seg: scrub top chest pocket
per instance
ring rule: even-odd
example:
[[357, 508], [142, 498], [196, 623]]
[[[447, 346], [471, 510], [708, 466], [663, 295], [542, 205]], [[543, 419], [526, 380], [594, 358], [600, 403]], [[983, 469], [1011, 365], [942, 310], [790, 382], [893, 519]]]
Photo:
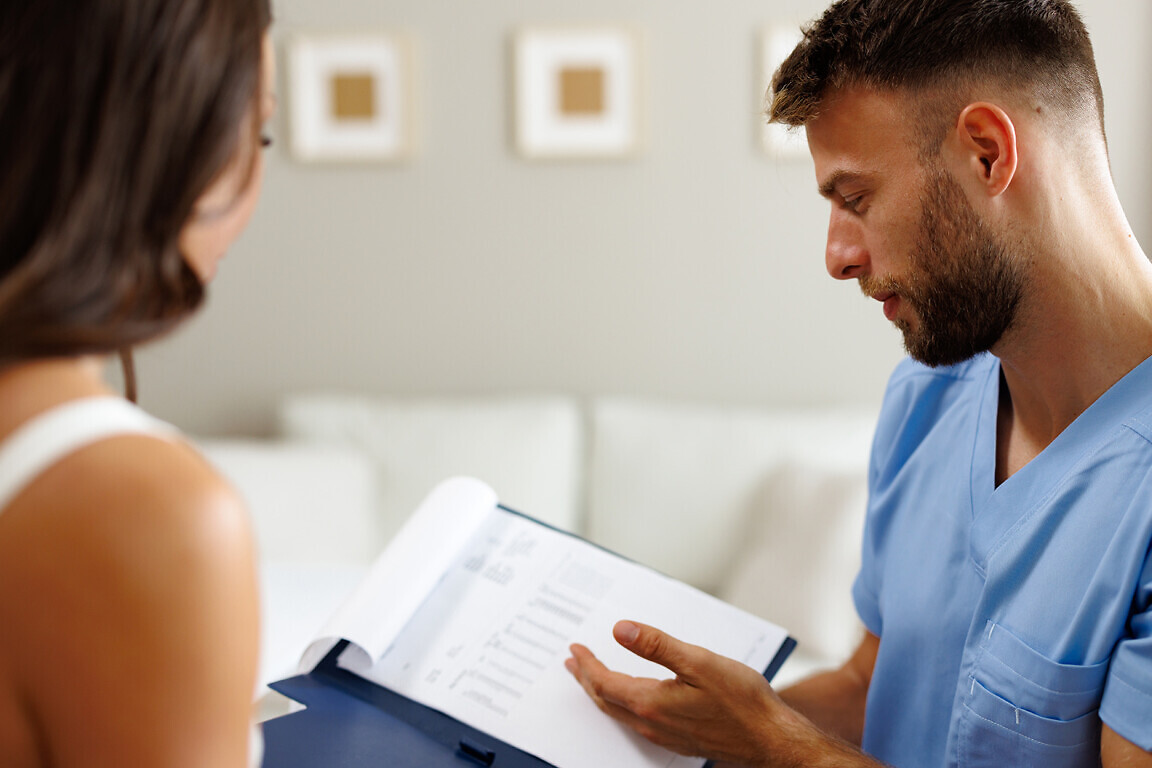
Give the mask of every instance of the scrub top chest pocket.
[[1047, 768], [1099, 766], [1100, 733], [1101, 725], [1098, 713], [1108, 666], [1107, 661], [1085, 666], [1056, 663], [1031, 648], [1003, 627], [989, 621], [984, 631], [971, 676], [964, 681], [967, 691], [958, 726], [958, 762], [960, 766], [1032, 766]]

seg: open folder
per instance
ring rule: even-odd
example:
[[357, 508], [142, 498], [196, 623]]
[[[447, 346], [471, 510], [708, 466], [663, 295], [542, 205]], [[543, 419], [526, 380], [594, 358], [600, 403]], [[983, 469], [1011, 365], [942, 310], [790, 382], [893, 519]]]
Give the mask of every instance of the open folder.
[[762, 671], [770, 681], [795, 644], [785, 630], [660, 573], [500, 505], [494, 492], [480, 481], [460, 477], [441, 484], [427, 498], [375, 562], [368, 575], [304, 654], [300, 675], [270, 686], [305, 708], [264, 724], [265, 768], [384, 766], [395, 768], [468, 765], [575, 768], [700, 768], [704, 760], [679, 756], [647, 742], [599, 711], [563, 666], [571, 642], [587, 645], [609, 668], [641, 677], [670, 678], [670, 672], [617, 646], [610, 631], [618, 619], [638, 620]]

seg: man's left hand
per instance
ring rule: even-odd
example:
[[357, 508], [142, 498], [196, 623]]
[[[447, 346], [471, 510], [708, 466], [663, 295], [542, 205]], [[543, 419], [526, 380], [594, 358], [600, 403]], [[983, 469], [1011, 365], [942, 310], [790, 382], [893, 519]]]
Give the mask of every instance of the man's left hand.
[[654, 628], [634, 622], [618, 622], [613, 631], [616, 641], [632, 652], [672, 671], [676, 678], [664, 680], [633, 677], [607, 669], [584, 645], [573, 645], [566, 666], [601, 710], [627, 725], [647, 739], [677, 753], [748, 765], [763, 765], [771, 751], [773, 729], [792, 723], [810, 725], [784, 705], [761, 674], [741, 663], [678, 640]]

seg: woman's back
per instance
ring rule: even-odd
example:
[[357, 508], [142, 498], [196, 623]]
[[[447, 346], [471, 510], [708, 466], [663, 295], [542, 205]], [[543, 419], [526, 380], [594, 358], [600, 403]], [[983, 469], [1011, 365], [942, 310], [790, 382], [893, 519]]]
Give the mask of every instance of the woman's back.
[[[92, 398], [107, 397], [95, 362], [55, 361], [25, 365], [0, 375], [0, 454], [20, 440], [26, 448], [0, 464], [0, 486], [36, 448], [58, 439], [57, 454], [0, 508], [0, 673], [0, 764], [7, 766], [242, 765], [256, 662], [257, 602], [250, 536], [242, 507], [233, 493], [179, 437], [128, 406]], [[89, 435], [69, 451], [67, 435]], [[88, 443], [93, 433], [106, 436]]]

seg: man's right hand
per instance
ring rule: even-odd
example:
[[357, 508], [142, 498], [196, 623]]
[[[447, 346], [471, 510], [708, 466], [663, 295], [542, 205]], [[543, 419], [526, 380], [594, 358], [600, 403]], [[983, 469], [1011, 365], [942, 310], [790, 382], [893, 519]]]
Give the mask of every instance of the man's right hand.
[[584, 646], [574, 645], [566, 665], [600, 709], [653, 742], [679, 753], [747, 766], [877, 765], [849, 745], [821, 733], [810, 721], [784, 703], [759, 673], [743, 664], [680, 641], [652, 627], [628, 621], [618, 623], [614, 630], [615, 640], [629, 650], [672, 671], [677, 677], [667, 680], [636, 678], [609, 670]]

